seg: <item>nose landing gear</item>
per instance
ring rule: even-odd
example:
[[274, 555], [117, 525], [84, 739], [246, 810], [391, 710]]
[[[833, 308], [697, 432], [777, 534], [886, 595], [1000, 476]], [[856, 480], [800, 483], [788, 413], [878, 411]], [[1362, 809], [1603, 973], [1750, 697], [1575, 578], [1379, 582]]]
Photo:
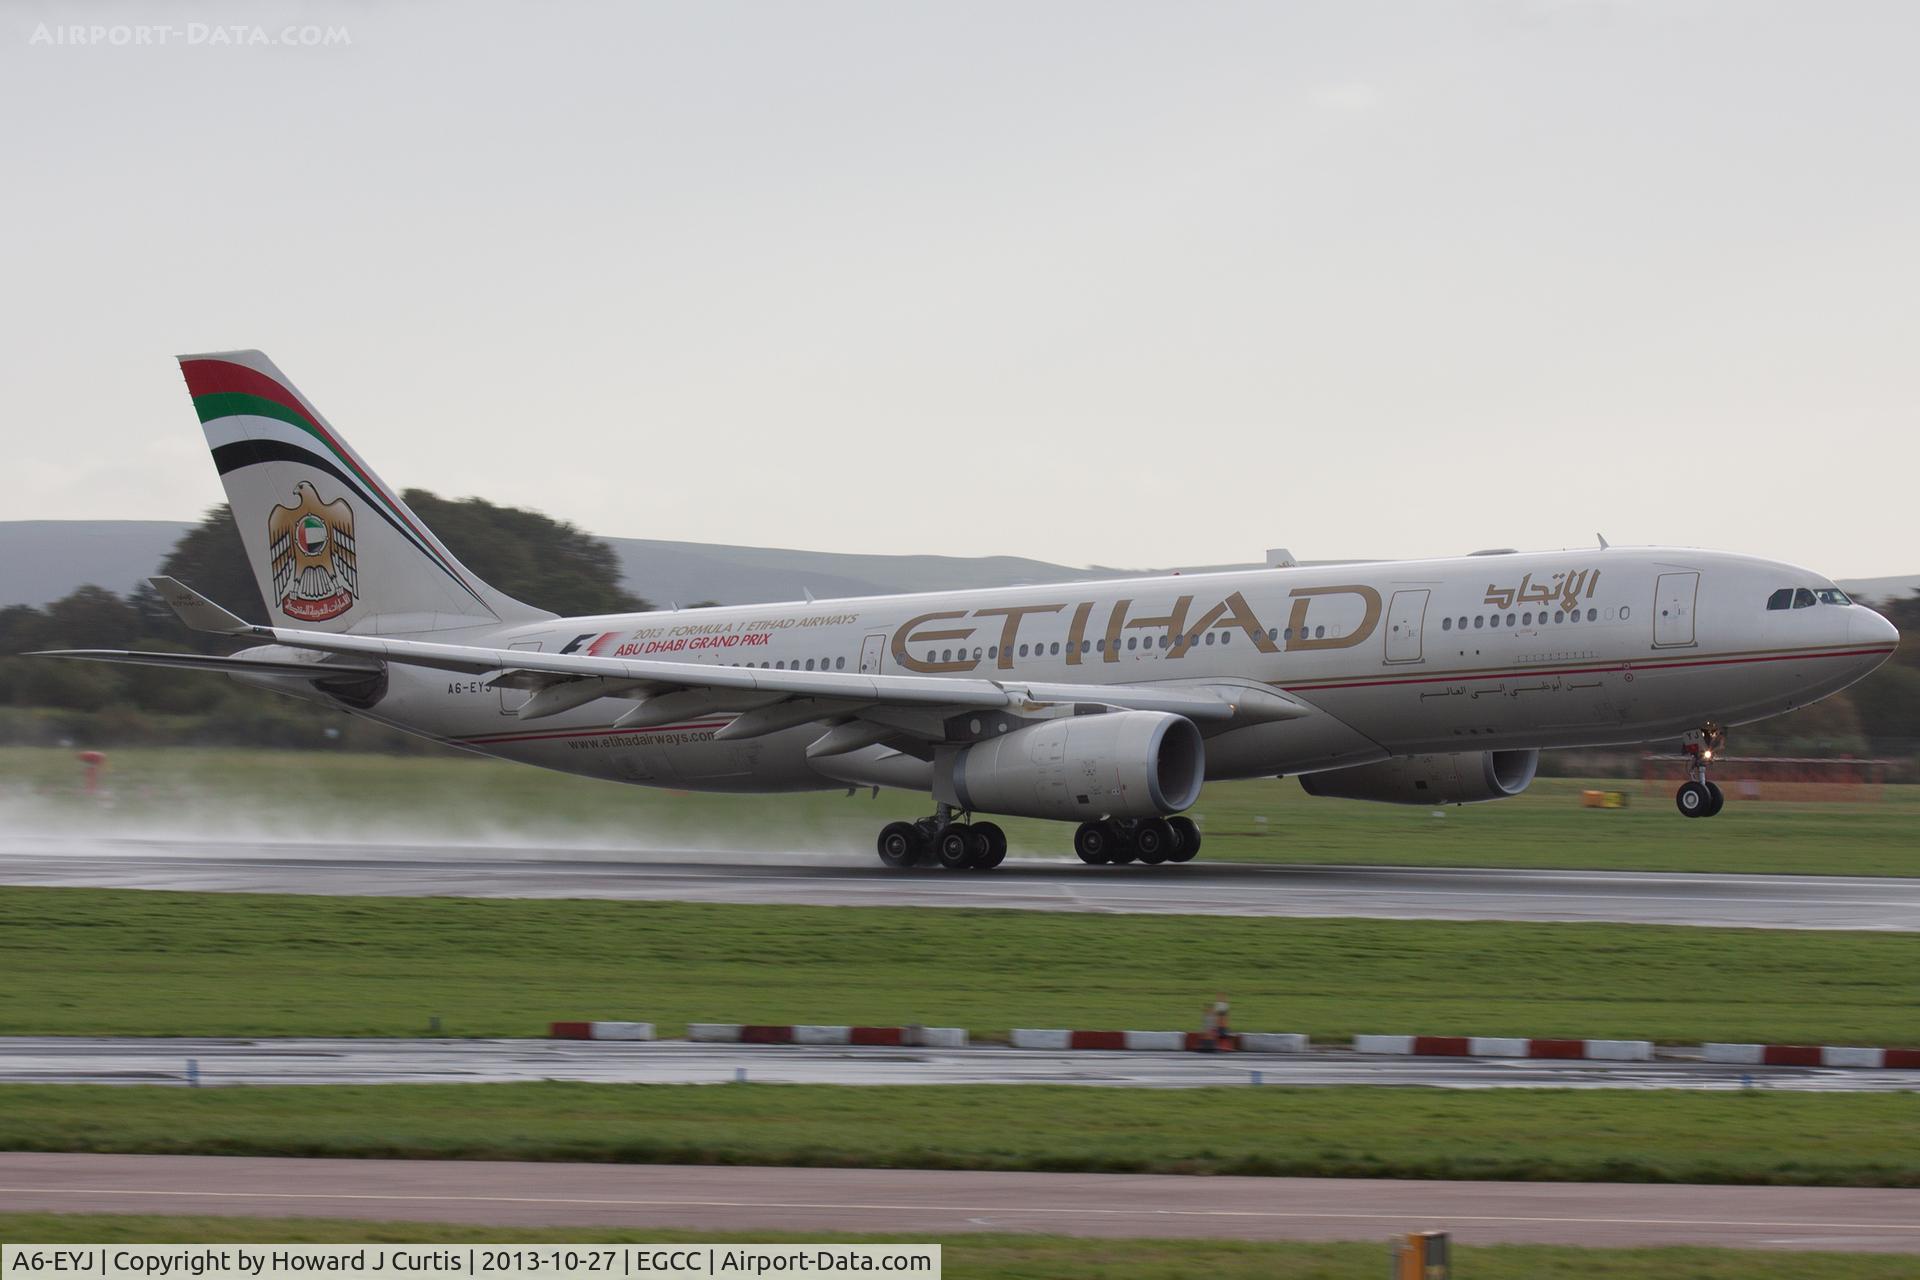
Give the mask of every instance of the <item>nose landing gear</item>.
[[1707, 773], [1714, 756], [1724, 750], [1726, 737], [1724, 728], [1710, 721], [1700, 730], [1690, 732], [1683, 742], [1688, 780], [1676, 792], [1675, 803], [1680, 813], [1686, 818], [1702, 818], [1716, 816], [1724, 805], [1724, 793], [1719, 786], [1708, 779]]

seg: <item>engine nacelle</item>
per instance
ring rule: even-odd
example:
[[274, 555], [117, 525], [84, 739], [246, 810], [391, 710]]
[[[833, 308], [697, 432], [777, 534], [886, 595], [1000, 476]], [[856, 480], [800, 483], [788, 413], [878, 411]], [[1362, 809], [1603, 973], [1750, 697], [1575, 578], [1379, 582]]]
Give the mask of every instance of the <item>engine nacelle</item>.
[[1523, 792], [1536, 776], [1539, 750], [1509, 750], [1405, 756], [1360, 766], [1299, 776], [1302, 787], [1309, 795], [1415, 805], [1463, 804], [1507, 798]]
[[1135, 818], [1175, 814], [1196, 801], [1204, 778], [1204, 742], [1191, 720], [1161, 712], [1125, 711], [1066, 717], [1035, 724], [939, 757], [934, 768], [935, 798], [967, 810], [1015, 816], [1083, 821], [1105, 817]]

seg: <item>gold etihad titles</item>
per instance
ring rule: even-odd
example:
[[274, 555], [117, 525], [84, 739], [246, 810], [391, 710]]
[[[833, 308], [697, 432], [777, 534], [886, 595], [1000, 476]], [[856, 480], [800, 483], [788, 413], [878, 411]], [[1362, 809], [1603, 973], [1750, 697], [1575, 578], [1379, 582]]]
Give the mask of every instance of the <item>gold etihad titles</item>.
[[[1172, 660], [1182, 658], [1211, 630], [1238, 630], [1260, 653], [1350, 648], [1363, 642], [1375, 631], [1382, 613], [1381, 596], [1364, 583], [1294, 588], [1285, 636], [1278, 643], [1245, 596], [1236, 590], [1204, 610], [1195, 610], [1195, 595], [1180, 595], [1163, 614], [1133, 615], [1135, 600], [1126, 597], [1113, 602], [1102, 617], [1096, 617], [1097, 601], [1066, 602], [935, 611], [916, 616], [898, 627], [890, 640], [893, 657], [902, 668], [919, 673], [938, 674], [973, 672], [987, 662], [1003, 672], [1014, 668], [1021, 627], [1029, 618], [1069, 614], [1064, 656], [1069, 666], [1091, 661], [1118, 663], [1128, 634], [1145, 633], [1145, 646]], [[1364, 607], [1360, 624], [1345, 634], [1317, 636], [1310, 633], [1309, 615], [1314, 598], [1356, 596]], [[984, 640], [993, 646], [993, 657], [978, 643], [947, 658], [916, 657], [910, 649]]]

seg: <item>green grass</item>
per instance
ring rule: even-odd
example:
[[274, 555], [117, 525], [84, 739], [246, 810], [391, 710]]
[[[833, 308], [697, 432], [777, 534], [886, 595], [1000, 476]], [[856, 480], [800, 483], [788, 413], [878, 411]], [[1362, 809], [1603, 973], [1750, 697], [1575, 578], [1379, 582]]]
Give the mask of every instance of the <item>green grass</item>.
[[[112, 808], [104, 810], [76, 794], [79, 771], [70, 752], [29, 748], [0, 748], [0, 795], [10, 791], [41, 818], [115, 828], [242, 836], [354, 835], [370, 830], [425, 840], [478, 838], [523, 843], [588, 843], [612, 848], [821, 849], [867, 858], [880, 825], [925, 811], [924, 799], [901, 793], [735, 797], [667, 792], [584, 779], [481, 758], [126, 748], [111, 753]], [[1713, 821], [1685, 821], [1672, 809], [1670, 785], [1543, 779], [1515, 800], [1440, 810], [1312, 798], [1291, 779], [1213, 784], [1194, 807], [1208, 833], [1206, 858], [1245, 861], [1846, 874], [1920, 875], [1920, 786], [1888, 786], [1878, 802], [1797, 803], [1733, 800]], [[1067, 856], [1066, 824], [1007, 820], [1015, 854]], [[1595, 785], [1627, 791], [1633, 803], [1620, 812], [1584, 809], [1577, 792]]]
[[284, 1086], [190, 1090], [158, 1086], [0, 1085], [0, 1149], [206, 1155], [579, 1161], [1443, 1179], [1920, 1186], [1920, 1103], [1911, 1095], [1750, 1091], [1738, 1093], [1241, 1087], [1186, 1090], [1095, 1089], [1071, 1086], [920, 1086], [648, 1085], [543, 1082], [499, 1085]]
[[[942, 1274], [950, 1280], [1170, 1280], [1199, 1274], [1222, 1280], [1377, 1280], [1387, 1274], [1387, 1243], [1254, 1243], [1208, 1240], [1070, 1238], [1047, 1234], [957, 1234], [942, 1238]], [[927, 1243], [927, 1236], [820, 1233], [727, 1233], [599, 1227], [499, 1228], [438, 1223], [292, 1218], [108, 1215], [0, 1214], [0, 1238], [12, 1243], [104, 1244], [119, 1243], [421, 1243], [817, 1243], [838, 1244]], [[1544, 1246], [1454, 1246], [1454, 1273], [1463, 1280], [1642, 1280], [1904, 1280], [1914, 1275], [1914, 1259], [1902, 1256], [1693, 1248], [1596, 1249]]]
[[[1224, 1280], [1377, 1280], [1387, 1274], [1387, 1243], [1255, 1243], [1209, 1240], [1075, 1238], [1050, 1235], [969, 1233], [942, 1238], [942, 1274], [950, 1280], [1172, 1280], [1197, 1274]], [[439, 1223], [321, 1219], [189, 1216], [0, 1214], [0, 1238], [12, 1243], [104, 1244], [121, 1243], [421, 1243], [812, 1243], [839, 1244], [931, 1243], [927, 1236], [826, 1233], [726, 1233], [601, 1227], [499, 1228]], [[1454, 1273], [1463, 1280], [1642, 1280], [1906, 1280], [1914, 1274], [1914, 1259], [1900, 1256], [1697, 1248], [1595, 1249], [1546, 1246], [1454, 1246]]]
[[283, 1035], [420, 1035], [434, 1016], [452, 1036], [541, 1036], [556, 1018], [641, 1018], [674, 1035], [689, 1021], [956, 1025], [998, 1035], [1015, 1026], [1192, 1028], [1215, 991], [1227, 990], [1242, 1028], [1306, 1032], [1323, 1040], [1370, 1032], [1887, 1044], [1920, 1043], [1920, 935], [1580, 924], [1339, 920], [625, 902], [305, 897], [69, 889], [0, 890], [0, 1034]]

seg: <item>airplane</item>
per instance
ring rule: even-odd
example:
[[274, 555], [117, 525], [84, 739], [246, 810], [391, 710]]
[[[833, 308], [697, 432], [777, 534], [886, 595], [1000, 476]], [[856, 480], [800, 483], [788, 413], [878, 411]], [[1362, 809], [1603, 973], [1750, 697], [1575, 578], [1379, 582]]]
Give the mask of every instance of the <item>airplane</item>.
[[1087, 864], [1184, 863], [1199, 853], [1201, 830], [1185, 815], [1206, 780], [1296, 776], [1310, 795], [1420, 805], [1474, 803], [1518, 795], [1534, 780], [1541, 750], [1683, 739], [1687, 768], [1675, 805], [1689, 819], [1713, 817], [1725, 798], [1708, 773], [1730, 727], [1795, 710], [1860, 680], [1894, 653], [1898, 630], [1816, 572], [1763, 558], [1675, 547], [1483, 552], [1446, 558], [1271, 568], [946, 592], [562, 618], [507, 597], [464, 567], [262, 352], [246, 350], [178, 358], [271, 620], [250, 624], [169, 577], [151, 581], [188, 626], [256, 644], [227, 655], [61, 650], [44, 656], [224, 672], [245, 684], [313, 701], [463, 750], [631, 784], [736, 793], [893, 787], [928, 796], [931, 815], [885, 825], [875, 843], [885, 866], [988, 870], [1005, 860], [1008, 838], [991, 815], [1073, 822], [1072, 850]]

